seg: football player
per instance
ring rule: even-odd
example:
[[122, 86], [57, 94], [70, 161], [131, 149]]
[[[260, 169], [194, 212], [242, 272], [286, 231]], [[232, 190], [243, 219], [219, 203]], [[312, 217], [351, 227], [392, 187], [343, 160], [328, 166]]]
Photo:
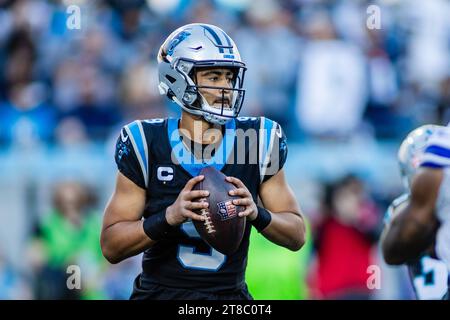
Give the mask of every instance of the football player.
[[[245, 273], [251, 226], [255, 228], [271, 241], [294, 251], [299, 250], [304, 243], [305, 228], [298, 204], [286, 180], [282, 169], [287, 157], [286, 137], [277, 123], [263, 117], [238, 117], [244, 98], [243, 84], [246, 67], [233, 40], [220, 27], [204, 24], [188, 24], [174, 31], [161, 46], [158, 56], [159, 91], [182, 108], [181, 118], [138, 120], [125, 126], [118, 137], [115, 158], [118, 170], [115, 190], [105, 210], [101, 239], [103, 255], [113, 264], [143, 251], [143, 272], [135, 279], [132, 299], [252, 299], [245, 282]], [[227, 180], [238, 187], [229, 194], [240, 196], [232, 203], [246, 207], [241, 214], [247, 221], [244, 237], [237, 252], [227, 256], [215, 250], [202, 240], [193, 225], [192, 220], [202, 221], [203, 217], [193, 211], [206, 208], [207, 204], [196, 200], [209, 195], [207, 190], [191, 190], [203, 177], [198, 174], [206, 166], [213, 166], [227, 176]], [[256, 205], [259, 197], [261, 206]]]
[[[448, 296], [448, 242], [448, 221], [450, 213], [450, 196], [448, 188], [450, 187], [449, 173], [447, 168], [450, 163], [450, 136], [448, 132], [449, 128], [433, 125], [426, 125], [413, 130], [401, 144], [398, 154], [401, 174], [407, 192], [393, 201], [386, 214], [385, 221], [385, 229], [382, 235], [382, 246], [384, 258], [388, 264], [396, 265], [406, 263], [408, 268], [417, 298], [422, 300], [441, 299]], [[438, 250], [443, 261], [436, 257], [435, 246], [436, 240]]]

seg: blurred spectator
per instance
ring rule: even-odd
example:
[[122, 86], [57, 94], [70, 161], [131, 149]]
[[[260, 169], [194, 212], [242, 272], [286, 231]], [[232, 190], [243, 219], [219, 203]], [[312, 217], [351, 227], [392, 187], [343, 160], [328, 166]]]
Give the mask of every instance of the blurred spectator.
[[108, 135], [112, 127], [120, 121], [121, 117], [120, 110], [111, 98], [112, 93], [111, 91], [112, 85], [111, 80], [106, 74], [102, 74], [97, 68], [92, 65], [84, 65], [77, 70], [78, 87], [80, 98], [78, 104], [73, 107], [73, 109], [63, 114], [63, 119], [69, 118], [76, 118], [83, 126], [87, 136], [94, 141], [104, 141]]
[[5, 52], [6, 58], [5, 65], [2, 76], [3, 82], [3, 87], [6, 89], [20, 83], [25, 83], [31, 81], [35, 75], [35, 63], [37, 56], [35, 44], [32, 39], [29, 31], [25, 29], [17, 29], [12, 32], [9, 37], [5, 46]]
[[394, 64], [389, 55], [386, 37], [384, 30], [373, 30], [367, 29], [367, 42], [365, 46], [365, 53], [367, 57], [368, 69], [368, 96], [368, 103], [365, 112], [365, 117], [373, 127], [375, 136], [379, 138], [387, 138], [395, 136], [404, 136], [408, 131], [414, 116], [414, 112], [409, 103], [407, 108], [397, 102], [400, 92], [398, 84], [398, 80], [399, 76]]
[[440, 92], [437, 104], [438, 112], [438, 123], [443, 125], [448, 124], [450, 123], [450, 71], [448, 77], [441, 82], [440, 87]]
[[306, 32], [310, 39], [303, 50], [298, 79], [297, 117], [302, 128], [308, 133], [314, 136], [325, 137], [347, 137], [359, 128], [367, 99], [366, 82], [367, 84], [366, 60], [360, 48], [347, 42], [337, 39], [334, 28], [327, 13], [323, 11], [319, 11], [307, 19]]
[[19, 147], [24, 146], [30, 146], [40, 142], [51, 142], [53, 135], [53, 131], [58, 119], [56, 110], [47, 103], [47, 88], [42, 79], [39, 79], [36, 73], [35, 63], [37, 58], [37, 52], [30, 31], [24, 28], [20, 28], [13, 31], [6, 42], [4, 55], [6, 56], [4, 69], [0, 77], [0, 93], [0, 145], [14, 145]]
[[[101, 290], [103, 284], [101, 274], [106, 266], [99, 245], [99, 240], [101, 225], [101, 218], [98, 212], [92, 210], [92, 200], [93, 195], [87, 187], [77, 182], [62, 182], [56, 186], [53, 200], [54, 208], [39, 222], [37, 235], [31, 244], [29, 252], [29, 258], [35, 271], [35, 298], [40, 299], [63, 299], [100, 298], [104, 297]], [[67, 280], [69, 276], [67, 269], [71, 264], [79, 267], [81, 271], [81, 290], [69, 290], [67, 286]]]
[[146, 63], [143, 61], [131, 65], [125, 70], [122, 82], [123, 111], [125, 122], [130, 122], [139, 119], [162, 118], [167, 116], [167, 110], [163, 100], [158, 91], [158, 81], [156, 67], [154, 64]]
[[285, 9], [277, 2], [273, 0], [265, 0], [251, 3], [245, 15], [245, 23], [235, 34], [235, 40], [239, 47], [242, 58], [246, 63], [248, 68], [245, 78], [246, 96], [242, 113], [246, 115], [268, 117], [278, 122], [285, 128], [289, 125], [293, 109], [294, 91], [300, 48], [300, 40], [290, 27], [293, 19], [292, 12]]
[[410, 33], [410, 38], [407, 43], [406, 60], [407, 64], [406, 73], [408, 81], [420, 83], [428, 90], [434, 91], [438, 88], [440, 82], [447, 77], [450, 68], [449, 49], [450, 23], [448, 18], [450, 10], [450, 3], [445, 0], [424, 1], [416, 0], [410, 0], [402, 3], [400, 12], [400, 16], [404, 21], [404, 25]]
[[374, 202], [365, 192], [362, 181], [353, 176], [347, 176], [337, 183], [327, 188], [320, 219], [314, 223], [314, 244], [316, 252], [316, 263], [311, 275], [312, 297], [316, 299], [370, 299], [372, 295], [371, 291], [367, 286], [368, 273], [367, 268], [374, 263], [374, 246], [377, 239], [381, 220], [378, 210]]
[[28, 147], [40, 142], [52, 143], [53, 133], [58, 117], [56, 110], [45, 102], [46, 88], [42, 83], [18, 83], [11, 86], [8, 92], [7, 100], [0, 104], [0, 145], [20, 147]]

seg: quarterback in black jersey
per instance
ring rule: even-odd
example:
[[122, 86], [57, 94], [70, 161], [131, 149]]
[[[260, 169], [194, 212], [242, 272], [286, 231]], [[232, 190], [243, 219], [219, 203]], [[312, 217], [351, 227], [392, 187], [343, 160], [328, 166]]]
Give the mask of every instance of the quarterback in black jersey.
[[[141, 274], [136, 278], [131, 299], [252, 299], [245, 282], [245, 274], [250, 233], [253, 226], [270, 241], [294, 251], [299, 250], [305, 242], [305, 225], [297, 202], [285, 179], [283, 168], [287, 155], [286, 138], [279, 124], [264, 117], [238, 117], [244, 98], [243, 82], [246, 68], [233, 41], [221, 28], [205, 24], [191, 24], [179, 28], [170, 35], [161, 47], [158, 55], [159, 91], [183, 108], [181, 118], [138, 120], [123, 127], [117, 141], [115, 159], [118, 171], [115, 190], [105, 210], [101, 239], [103, 255], [112, 263], [116, 263], [144, 251]], [[247, 222], [243, 239], [237, 252], [227, 256], [213, 249], [202, 240], [194, 227], [192, 220], [202, 221], [203, 217], [193, 212], [197, 209], [206, 208], [207, 204], [195, 200], [209, 195], [207, 190], [192, 190], [195, 184], [204, 178], [198, 174], [205, 166], [212, 166], [221, 171], [237, 188], [229, 194], [240, 196], [233, 204], [246, 207], [241, 216], [246, 216]]]

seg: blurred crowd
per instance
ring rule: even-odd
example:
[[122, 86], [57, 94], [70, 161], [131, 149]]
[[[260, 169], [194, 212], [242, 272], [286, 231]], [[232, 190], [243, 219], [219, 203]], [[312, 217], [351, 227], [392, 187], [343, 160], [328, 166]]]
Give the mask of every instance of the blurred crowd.
[[[175, 107], [159, 96], [157, 89], [156, 54], [165, 37], [182, 24], [194, 22], [213, 23], [223, 28], [234, 38], [248, 67], [245, 85], [247, 92], [243, 115], [265, 115], [281, 123], [292, 140], [314, 137], [348, 137], [354, 135], [365, 135], [378, 138], [393, 138], [402, 136], [417, 124], [449, 122], [450, 116], [447, 110], [450, 102], [449, 2], [444, 0], [422, 1], [374, 1], [379, 7], [379, 29], [369, 29], [366, 24], [372, 17], [366, 10], [373, 1], [239, 0], [148, 0], [58, 1], [2, 0], [0, 10], [0, 127], [0, 145], [33, 144], [37, 142], [67, 144], [100, 141], [117, 132], [118, 126], [138, 118], [162, 117], [178, 112]], [[67, 21], [72, 12], [66, 10], [71, 3], [80, 7], [80, 29], [68, 29]]]
[[[176, 27], [193, 22], [211, 23], [223, 28], [235, 41], [248, 68], [244, 86], [247, 90], [242, 115], [263, 115], [279, 122], [285, 130], [290, 143], [337, 140], [400, 141], [412, 128], [425, 123], [447, 124], [450, 119], [450, 2], [443, 0], [316, 1], [310, 0], [64, 0], [0, 0], [0, 151], [25, 148], [103, 144], [116, 138], [121, 126], [133, 120], [177, 115], [180, 109], [159, 95], [156, 56], [161, 43]], [[89, 281], [81, 298], [126, 298], [133, 275], [125, 270], [137, 270], [135, 259], [111, 268], [102, 258], [98, 243], [102, 208], [79, 183], [62, 181], [55, 190], [52, 210], [35, 223], [26, 256], [34, 271], [30, 274], [19, 274], [13, 270], [0, 250], [0, 298], [80, 298], [68, 296], [58, 279], [67, 278], [66, 266], [72, 263], [85, 266]], [[324, 195], [316, 212], [310, 213], [312, 230], [311, 269], [299, 282], [310, 290], [303, 290], [302, 297], [323, 298], [370, 298], [363, 280], [367, 266], [373, 263], [383, 208], [387, 204], [365, 189], [364, 181], [353, 175], [336, 180], [319, 182]], [[80, 7], [80, 29], [69, 29], [66, 21], [74, 13], [66, 10], [71, 4]], [[368, 28], [367, 22], [371, 15], [366, 9], [375, 3], [379, 9], [380, 28]]]

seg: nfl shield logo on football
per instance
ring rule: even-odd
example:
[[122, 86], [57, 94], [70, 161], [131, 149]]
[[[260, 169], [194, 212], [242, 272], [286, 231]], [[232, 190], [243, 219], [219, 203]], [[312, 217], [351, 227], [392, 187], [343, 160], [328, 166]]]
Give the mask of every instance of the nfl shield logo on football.
[[219, 209], [219, 213], [222, 221], [225, 220], [235, 217], [237, 214], [236, 206], [233, 204], [231, 200], [227, 200], [229, 201], [225, 201], [217, 203]]

